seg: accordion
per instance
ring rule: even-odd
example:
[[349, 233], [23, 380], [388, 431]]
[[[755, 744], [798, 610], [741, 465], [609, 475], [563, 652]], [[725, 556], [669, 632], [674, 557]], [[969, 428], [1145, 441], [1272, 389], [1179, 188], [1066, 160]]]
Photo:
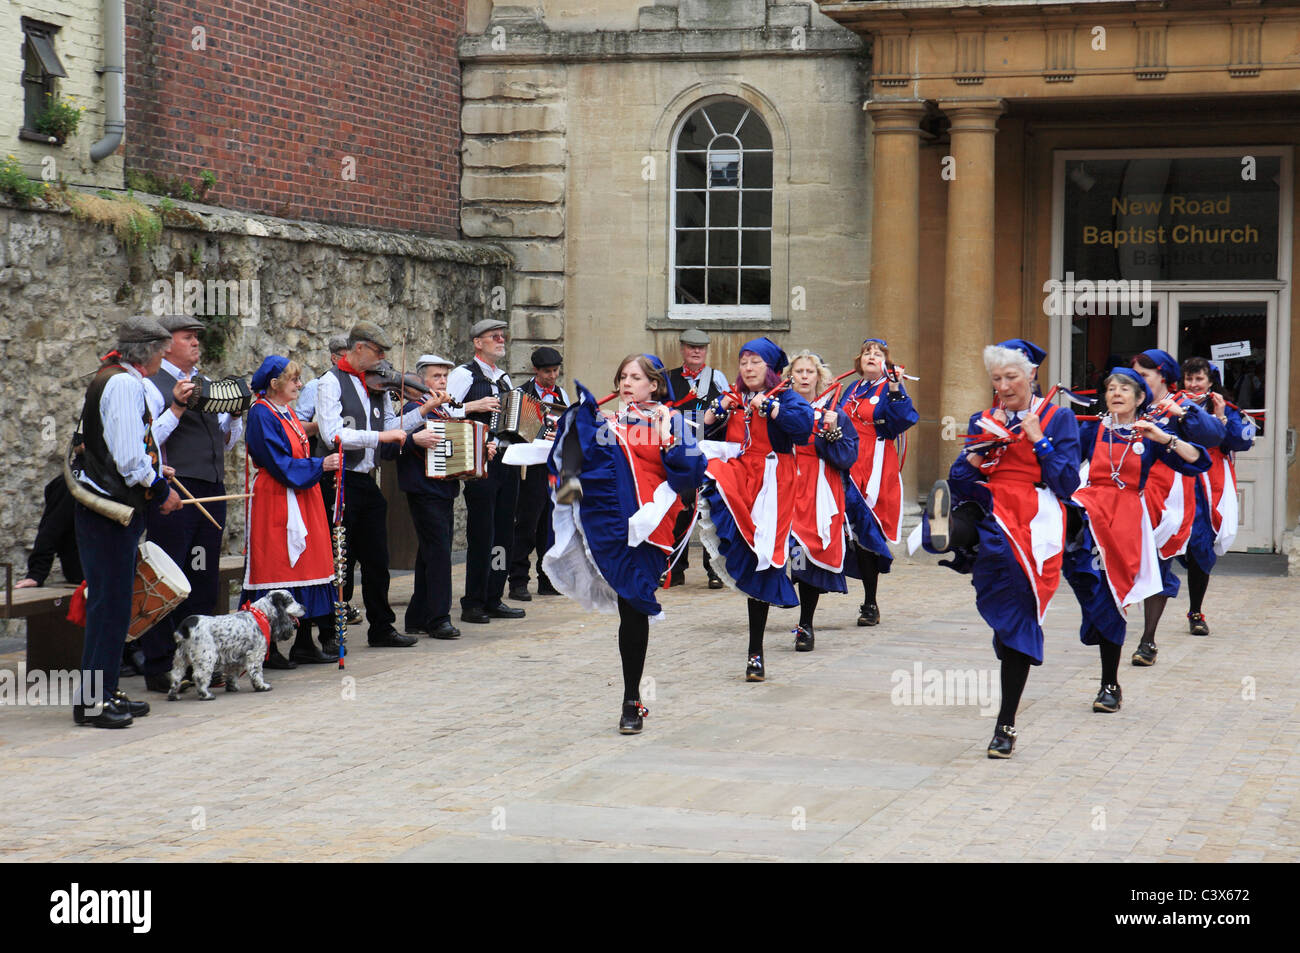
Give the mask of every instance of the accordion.
[[546, 409], [550, 406], [518, 389], [507, 392], [500, 397], [501, 410], [492, 415], [491, 431], [494, 435], [503, 436], [515, 442], [530, 442], [539, 437], [547, 427]]
[[433, 479], [484, 478], [487, 470], [487, 427], [480, 422], [465, 420], [428, 420], [425, 427], [441, 439], [426, 451], [426, 476]]
[[206, 413], [220, 413], [241, 414], [248, 410], [255, 400], [249, 385], [243, 378], [231, 376], [218, 381], [214, 381], [197, 374], [194, 378], [195, 386], [187, 402], [189, 408]]

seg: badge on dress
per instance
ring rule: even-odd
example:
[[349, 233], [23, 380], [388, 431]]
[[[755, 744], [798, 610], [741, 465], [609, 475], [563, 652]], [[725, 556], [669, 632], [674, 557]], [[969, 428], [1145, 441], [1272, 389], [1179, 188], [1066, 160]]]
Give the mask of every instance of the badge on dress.
[[879, 395], [873, 395], [869, 400], [870, 405], [875, 405], [879, 403]]
[[1134, 454], [1139, 456], [1144, 453], [1144, 444], [1141, 442], [1136, 442], [1133, 447]]

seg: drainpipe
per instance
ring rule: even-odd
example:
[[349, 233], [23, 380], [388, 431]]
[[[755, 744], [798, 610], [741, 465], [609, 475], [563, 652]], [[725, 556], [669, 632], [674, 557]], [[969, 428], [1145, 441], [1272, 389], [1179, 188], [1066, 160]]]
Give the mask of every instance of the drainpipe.
[[105, 87], [105, 114], [104, 137], [93, 144], [90, 150], [90, 158], [95, 162], [101, 161], [114, 153], [121, 143], [125, 127], [124, 65], [124, 0], [103, 0], [105, 63], [102, 71]]

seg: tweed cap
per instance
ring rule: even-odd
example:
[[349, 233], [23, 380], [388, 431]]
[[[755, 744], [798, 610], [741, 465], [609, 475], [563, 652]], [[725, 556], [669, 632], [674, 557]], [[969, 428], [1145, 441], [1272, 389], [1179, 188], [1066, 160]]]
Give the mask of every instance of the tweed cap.
[[170, 333], [187, 330], [200, 331], [205, 330], [206, 326], [202, 320], [196, 316], [181, 314], [167, 314], [159, 317], [158, 322]]
[[416, 371], [419, 372], [425, 368], [431, 366], [443, 366], [452, 367], [456, 366], [455, 362], [433, 353], [421, 354], [416, 364]]
[[156, 319], [152, 316], [147, 314], [131, 315], [124, 319], [118, 328], [117, 339], [118, 343], [124, 344], [171, 340], [171, 333]]
[[710, 342], [710, 338], [708, 334], [701, 330], [692, 328], [683, 331], [679, 338], [681, 344], [696, 346], [707, 346]]
[[508, 328], [508, 323], [498, 319], [486, 318], [479, 321], [472, 326], [470, 330], [471, 338], [476, 338], [490, 332], [495, 330]]
[[369, 342], [384, 350], [390, 350], [394, 347], [386, 333], [377, 325], [368, 321], [360, 321], [352, 327], [347, 337], [349, 347], [359, 342]]

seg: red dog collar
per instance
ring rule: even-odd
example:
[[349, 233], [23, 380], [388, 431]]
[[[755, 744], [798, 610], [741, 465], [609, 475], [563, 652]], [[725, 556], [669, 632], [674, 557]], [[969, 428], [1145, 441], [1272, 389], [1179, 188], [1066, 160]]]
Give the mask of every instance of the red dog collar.
[[261, 630], [267, 645], [266, 658], [269, 658], [269, 654], [271, 643], [271, 627], [267, 616], [259, 609], [246, 602], [240, 607], [240, 611], [247, 612], [252, 615]]

